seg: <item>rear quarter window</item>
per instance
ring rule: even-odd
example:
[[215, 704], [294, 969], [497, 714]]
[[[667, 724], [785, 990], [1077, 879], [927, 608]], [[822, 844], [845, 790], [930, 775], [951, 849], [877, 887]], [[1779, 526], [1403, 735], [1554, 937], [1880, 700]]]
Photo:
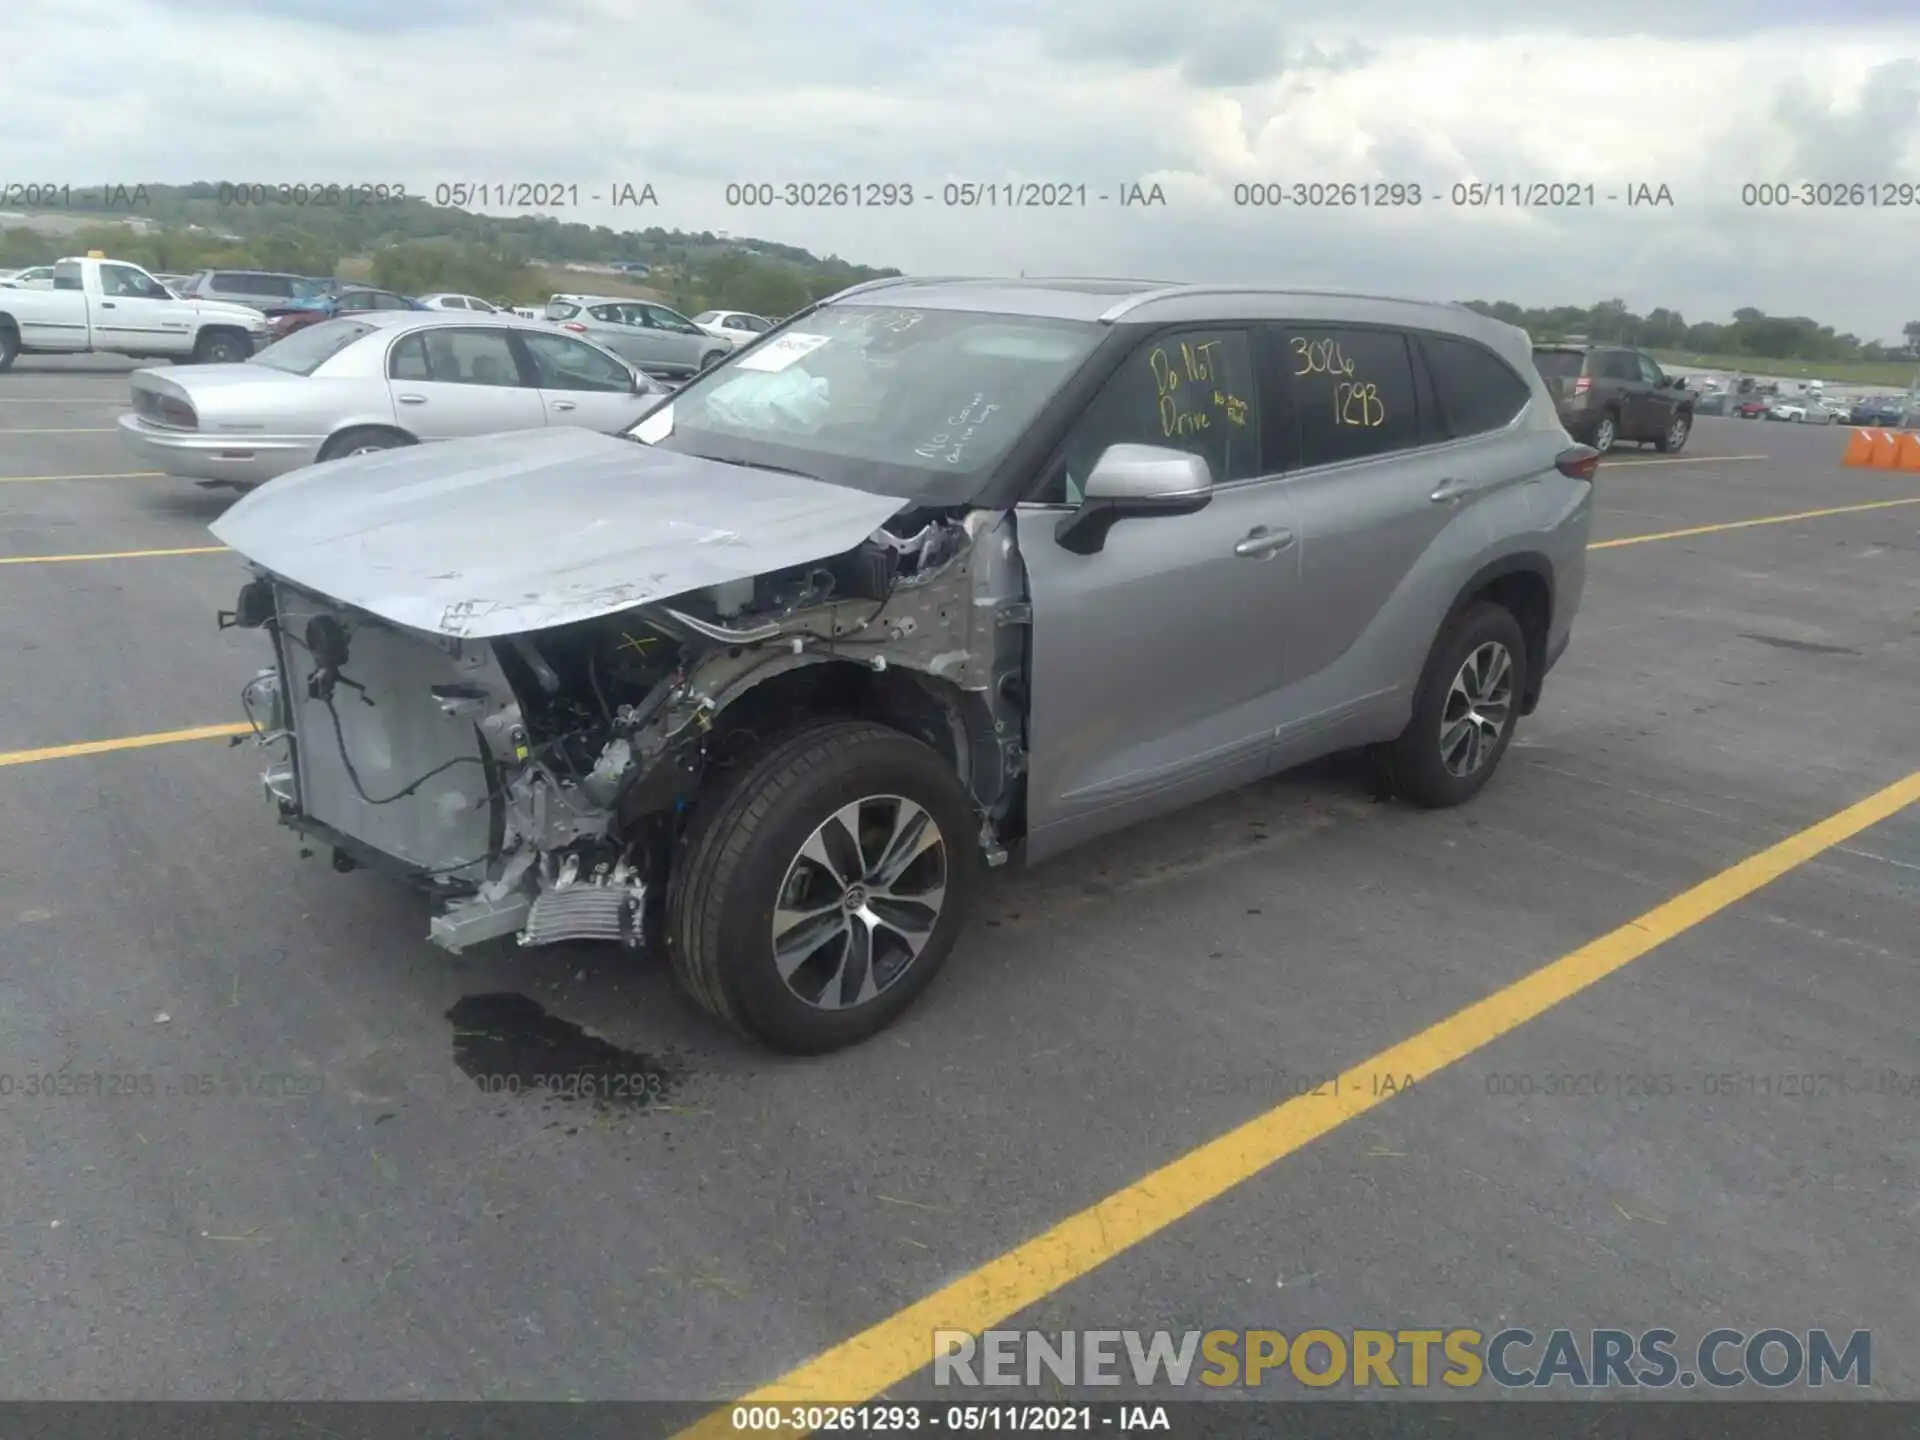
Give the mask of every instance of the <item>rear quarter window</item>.
[[1582, 372], [1586, 357], [1584, 352], [1536, 349], [1533, 353], [1534, 364], [1541, 375], [1548, 380], [1577, 378]]
[[1531, 388], [1512, 368], [1485, 346], [1463, 339], [1422, 334], [1416, 341], [1430, 373], [1447, 437], [1456, 439], [1502, 429], [1519, 416], [1531, 397]]

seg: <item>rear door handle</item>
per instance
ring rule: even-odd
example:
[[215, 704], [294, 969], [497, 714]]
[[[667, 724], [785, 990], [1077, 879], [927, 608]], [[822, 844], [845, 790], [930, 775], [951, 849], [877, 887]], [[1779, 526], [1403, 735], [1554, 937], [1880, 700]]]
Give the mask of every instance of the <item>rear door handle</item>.
[[113, 302], [109, 301], [102, 301], [99, 308], [106, 309], [116, 308]]
[[563, 411], [573, 411], [576, 407], [575, 402], [560, 400], [551, 402], [552, 409]]
[[1235, 545], [1234, 552], [1237, 556], [1257, 558], [1267, 556], [1291, 545], [1294, 540], [1293, 530], [1284, 528], [1274, 530], [1261, 526], [1254, 529], [1242, 540]]
[[1433, 503], [1447, 503], [1458, 499], [1469, 493], [1473, 487], [1464, 481], [1450, 479], [1442, 482], [1429, 496]]
[[426, 403], [426, 397], [418, 394], [404, 393], [396, 397], [401, 404], [417, 405]]

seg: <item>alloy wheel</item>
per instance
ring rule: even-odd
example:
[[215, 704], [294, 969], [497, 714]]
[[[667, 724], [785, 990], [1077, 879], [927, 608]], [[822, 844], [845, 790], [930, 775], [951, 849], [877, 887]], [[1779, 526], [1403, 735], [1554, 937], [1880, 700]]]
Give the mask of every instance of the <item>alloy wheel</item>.
[[1677, 417], [1671, 425], [1668, 436], [1668, 443], [1671, 448], [1678, 449], [1683, 445], [1690, 428], [1687, 420], [1683, 417]]
[[1508, 720], [1513, 700], [1513, 658], [1504, 644], [1490, 640], [1475, 648], [1468, 656], [1452, 681], [1441, 716], [1439, 744], [1442, 761], [1450, 775], [1464, 779], [1481, 769], [1497, 747]]
[[1596, 427], [1594, 435], [1593, 448], [1603, 453], [1610, 451], [1616, 437], [1615, 423], [1611, 416], [1603, 416]]
[[789, 865], [776, 897], [770, 936], [777, 973], [795, 997], [814, 1008], [845, 1011], [871, 1002], [906, 975], [932, 936], [945, 900], [948, 872], [947, 843], [933, 817], [921, 805], [899, 796], [878, 794], [844, 805], [816, 827]]

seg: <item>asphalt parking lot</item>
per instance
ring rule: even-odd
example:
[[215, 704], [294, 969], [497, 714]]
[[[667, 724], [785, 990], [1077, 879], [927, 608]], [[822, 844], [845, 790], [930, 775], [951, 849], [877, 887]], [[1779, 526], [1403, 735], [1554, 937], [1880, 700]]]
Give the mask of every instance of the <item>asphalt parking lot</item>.
[[[1682, 457], [1624, 450], [1602, 468], [1586, 598], [1571, 648], [1494, 784], [1466, 809], [1429, 815], [1374, 801], [1356, 767], [1330, 762], [1006, 880], [928, 998], [878, 1041], [823, 1061], [780, 1061], [732, 1041], [677, 999], [664, 973], [594, 949], [452, 958], [427, 945], [422, 904], [369, 875], [338, 876], [271, 823], [253, 746], [179, 732], [235, 725], [240, 685], [265, 662], [258, 635], [214, 629], [242, 574], [204, 532], [226, 499], [129, 466], [113, 433], [128, 366], [106, 361], [24, 361], [0, 383], [0, 1078], [0, 1267], [6, 1390], [18, 1398], [732, 1398], [802, 1366], [837, 1399], [933, 1393], [898, 1362], [936, 1326], [1141, 1329], [1474, 1326], [1872, 1330], [1874, 1395], [1920, 1399], [1920, 1000], [1920, 719], [1920, 476], [1840, 469], [1847, 430], [1703, 419]], [[597, 1038], [651, 1077], [644, 1109], [487, 1092], [473, 1075], [531, 1073]], [[1274, 1112], [1309, 1077], [1421, 1073], [1413, 1090], [1372, 1106]], [[129, 1077], [121, 1094], [27, 1096], [21, 1076], [60, 1070]], [[1670, 1076], [1657, 1093], [1546, 1095], [1552, 1075]], [[1763, 874], [1728, 869], [1877, 794], [1877, 808], [1778, 852]], [[1087, 1225], [1035, 1243], [1060, 1221], [1117, 1194]], [[1239, 1148], [1195, 1149], [1264, 1115]], [[1791, 1094], [1794, 1075], [1849, 1078]]]

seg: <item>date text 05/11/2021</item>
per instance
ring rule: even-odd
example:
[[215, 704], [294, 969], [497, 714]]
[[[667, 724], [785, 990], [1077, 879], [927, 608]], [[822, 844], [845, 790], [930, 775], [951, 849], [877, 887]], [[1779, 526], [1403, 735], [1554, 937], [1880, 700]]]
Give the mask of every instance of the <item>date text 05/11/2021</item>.
[[727, 1416], [730, 1430], [740, 1434], [910, 1433], [915, 1432], [1069, 1434], [1171, 1432], [1175, 1429], [1165, 1405], [1117, 1402], [1100, 1404], [966, 1403], [880, 1401], [846, 1405], [734, 1405]]

